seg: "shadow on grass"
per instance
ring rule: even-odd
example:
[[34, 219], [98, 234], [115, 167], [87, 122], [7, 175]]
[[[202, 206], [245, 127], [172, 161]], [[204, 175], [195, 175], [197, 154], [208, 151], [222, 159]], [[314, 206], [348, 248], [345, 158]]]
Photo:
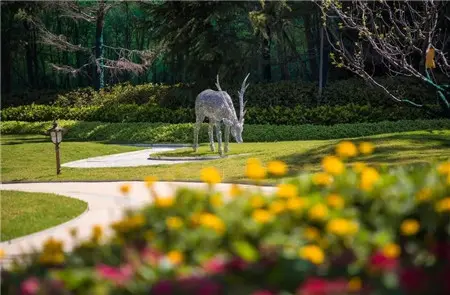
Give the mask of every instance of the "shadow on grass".
[[[371, 155], [360, 155], [348, 161], [349, 163], [361, 161], [374, 166], [383, 165], [391, 166], [400, 165], [430, 165], [429, 157], [439, 161], [444, 161], [450, 159], [450, 137], [443, 135], [413, 134], [404, 135], [400, 134], [391, 136], [366, 138], [364, 139], [352, 140], [353, 143], [358, 144], [363, 141], [369, 141], [375, 145], [375, 152]], [[328, 155], [334, 154], [336, 146], [339, 140], [307, 151], [303, 153], [294, 153], [277, 159], [287, 163], [290, 169], [289, 177], [295, 176], [300, 172], [315, 172], [321, 169], [321, 162], [322, 158]]]

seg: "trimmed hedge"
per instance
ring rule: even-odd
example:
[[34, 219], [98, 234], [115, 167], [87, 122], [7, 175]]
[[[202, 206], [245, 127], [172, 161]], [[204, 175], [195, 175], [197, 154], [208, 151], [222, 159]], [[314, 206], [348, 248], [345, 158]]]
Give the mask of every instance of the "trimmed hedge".
[[[296, 125], [307, 124], [329, 125], [341, 123], [354, 123], [388, 121], [423, 119], [433, 119], [437, 118], [421, 109], [403, 106], [385, 107], [379, 107], [364, 105], [349, 104], [341, 106], [322, 106], [311, 108], [307, 108], [299, 105], [293, 108], [277, 106], [265, 108], [251, 107], [247, 108], [246, 123], [253, 124]], [[148, 104], [144, 105], [130, 104], [112, 104], [105, 106], [77, 107], [62, 107], [43, 105], [31, 105], [7, 108], [1, 111], [2, 121], [12, 120], [34, 122], [40, 121], [61, 120], [95, 121], [106, 122], [143, 122], [186, 123], [195, 122], [195, 110], [191, 108], [170, 109]]]
[[[274, 125], [245, 125], [243, 137], [245, 142], [264, 142], [306, 140], [321, 140], [357, 137], [388, 133], [422, 130], [450, 130], [450, 120], [405, 120], [394, 122], [363, 123], [355, 124], [337, 124], [332, 126], [304, 125], [293, 126], [289, 125], [278, 126]], [[139, 143], [147, 142], [156, 143], [187, 143], [192, 142], [193, 132], [193, 124], [134, 123], [112, 123], [65, 121], [59, 121], [60, 125], [68, 129], [65, 139], [75, 140], [88, 140]], [[44, 134], [51, 126], [51, 122], [28, 122], [9, 121], [1, 123], [1, 134]], [[207, 124], [203, 124], [199, 138], [200, 142], [208, 142]]]
[[[62, 107], [77, 107], [106, 105], [111, 103], [128, 104], [155, 104], [161, 107], [174, 109], [181, 108], [193, 108], [196, 96], [203, 90], [195, 85], [180, 84], [170, 85], [146, 84], [134, 86], [126, 83], [107, 87], [98, 92], [91, 88], [81, 88], [65, 93], [59, 93], [48, 91], [36, 92], [28, 92], [17, 95], [2, 95], [2, 105], [7, 107], [34, 103], [39, 104], [52, 104]], [[318, 88], [316, 83], [297, 81], [283, 81], [274, 83], [256, 84], [252, 83], [246, 93], [249, 107], [255, 107], [266, 108], [275, 106], [292, 107], [299, 105], [309, 108], [316, 107], [320, 104], [333, 105], [346, 105], [350, 104], [378, 106], [390, 106], [397, 104], [378, 88], [370, 86], [361, 79], [357, 78], [331, 82], [324, 88], [322, 99], [318, 99]], [[420, 103], [431, 104], [436, 104], [436, 95], [435, 90], [425, 85], [418, 79], [403, 77], [384, 77], [376, 79], [395, 94]], [[226, 90], [237, 104], [237, 93], [239, 85], [227, 85], [226, 81], [222, 81], [222, 88]], [[210, 87], [215, 89], [214, 82], [211, 78]]]

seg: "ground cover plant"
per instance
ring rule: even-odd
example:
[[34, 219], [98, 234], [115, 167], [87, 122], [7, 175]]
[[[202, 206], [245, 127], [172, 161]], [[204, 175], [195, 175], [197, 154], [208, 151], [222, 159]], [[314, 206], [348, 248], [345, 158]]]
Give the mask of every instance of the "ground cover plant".
[[40, 193], [35, 193], [1, 190], [1, 241], [6, 241], [39, 231], [62, 223], [70, 220], [82, 213], [87, 209], [87, 204], [79, 200], [54, 194]]
[[[230, 144], [230, 150], [237, 155], [213, 161], [168, 165], [133, 167], [80, 169], [63, 167], [60, 175], [55, 175], [54, 148], [48, 137], [37, 135], [3, 135], [1, 139], [2, 156], [1, 161], [2, 181], [24, 181], [35, 180], [39, 181], [68, 180], [139, 180], [149, 174], [157, 176], [160, 180], [199, 180], [198, 171], [205, 165], [215, 165], [220, 171], [225, 182], [248, 182], [249, 180], [241, 168], [249, 157], [258, 157], [263, 161], [282, 160], [288, 164], [292, 175], [304, 171], [316, 171], [320, 166], [320, 158], [330, 152], [338, 140], [315, 140]], [[355, 139], [357, 142], [363, 140], [370, 140], [379, 146], [377, 155], [368, 155], [360, 158], [373, 165], [402, 165], [406, 164], [415, 165], [448, 160], [450, 156], [449, 130], [422, 131], [385, 134]], [[61, 162], [65, 163], [90, 157], [137, 150], [141, 148], [111, 144], [107, 142], [82, 142], [65, 139], [61, 145]], [[171, 155], [180, 156], [192, 156], [192, 150], [188, 148], [177, 151]], [[208, 154], [208, 143], [200, 147], [200, 153]], [[265, 182], [274, 183], [277, 179], [269, 178]], [[89, 134], [91, 129], [87, 129], [84, 134]], [[369, 132], [375, 131], [370, 128]], [[128, 136], [133, 133], [129, 131]]]
[[[2, 271], [2, 294], [28, 293], [75, 294], [227, 294], [300, 294], [448, 294], [450, 287], [445, 279], [450, 274], [450, 235], [448, 231], [450, 219], [450, 162], [413, 168], [407, 167], [377, 168], [361, 161], [345, 166], [352, 159], [360, 160], [359, 155], [370, 155], [379, 148], [368, 142], [341, 141], [321, 158], [321, 170], [315, 173], [301, 173], [287, 181], [282, 181], [273, 195], [266, 195], [259, 191], [246, 191], [237, 185], [232, 186], [228, 196], [224, 196], [213, 187], [222, 180], [218, 169], [206, 166], [200, 173], [201, 180], [209, 185], [205, 190], [181, 189], [174, 196], [162, 197], [153, 190], [154, 176], [144, 178], [153, 203], [137, 211], [128, 211], [123, 219], [111, 224], [113, 236], [106, 239], [103, 228], [94, 225], [90, 240], [80, 241], [75, 230], [70, 231], [77, 245], [71, 253], [62, 253], [62, 241], [50, 239], [44, 243], [43, 250], [14, 265], [12, 269]], [[262, 161], [251, 157], [242, 168], [249, 179], [258, 184], [268, 175], [282, 178], [288, 171], [288, 166], [281, 161]], [[125, 198], [131, 188], [125, 184], [120, 188]]]

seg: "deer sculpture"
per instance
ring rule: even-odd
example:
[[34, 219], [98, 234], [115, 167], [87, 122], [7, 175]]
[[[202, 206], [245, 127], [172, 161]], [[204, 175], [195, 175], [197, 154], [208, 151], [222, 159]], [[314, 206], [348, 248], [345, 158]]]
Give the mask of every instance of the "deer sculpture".
[[[242, 134], [244, 123], [245, 109], [244, 94], [249, 85], [246, 83], [250, 74], [248, 74], [243, 81], [240, 91], [238, 91], [239, 99], [239, 119], [237, 116], [231, 97], [227, 92], [222, 90], [219, 81], [219, 76], [217, 75], [216, 87], [218, 88], [218, 91], [208, 89], [201, 92], [196, 98], [195, 105], [196, 123], [194, 129], [194, 144], [193, 146], [195, 153], [198, 149], [198, 138], [200, 127], [205, 118], [208, 117], [209, 121], [209, 127], [208, 131], [211, 151], [215, 152], [213, 133], [214, 125], [216, 128], [216, 133], [218, 144], [219, 154], [222, 156], [228, 152], [228, 147], [230, 131], [237, 143], [243, 143]], [[224, 150], [222, 150], [222, 139], [221, 124], [222, 120], [225, 126], [225, 135]]]

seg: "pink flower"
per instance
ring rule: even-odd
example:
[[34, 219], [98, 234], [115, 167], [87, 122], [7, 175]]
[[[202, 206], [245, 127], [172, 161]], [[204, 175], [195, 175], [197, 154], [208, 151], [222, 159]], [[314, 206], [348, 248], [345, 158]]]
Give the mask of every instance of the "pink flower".
[[213, 274], [219, 274], [225, 272], [226, 268], [226, 265], [224, 260], [220, 258], [214, 258], [208, 261], [203, 265], [203, 269], [208, 273]]
[[133, 272], [132, 267], [129, 265], [122, 266], [118, 268], [105, 265], [101, 264], [96, 267], [97, 274], [101, 277], [105, 279], [109, 280], [113, 282], [118, 286], [122, 286], [132, 278]]
[[302, 295], [322, 295], [339, 294], [347, 292], [347, 287], [348, 283], [345, 279], [327, 280], [319, 278], [313, 278], [308, 278], [303, 284], [297, 291], [297, 294]]
[[206, 281], [201, 284], [200, 284], [199, 288], [197, 292], [194, 293], [197, 295], [213, 295], [220, 294], [220, 290], [221, 288], [219, 284], [215, 282], [208, 280], [210, 281]]
[[33, 295], [38, 293], [40, 286], [39, 280], [35, 277], [31, 277], [21, 283], [21, 294], [24, 295]]
[[378, 270], [393, 270], [397, 268], [398, 264], [398, 260], [396, 259], [386, 257], [383, 253], [379, 252], [377, 252], [370, 257], [370, 262], [371, 266]]

